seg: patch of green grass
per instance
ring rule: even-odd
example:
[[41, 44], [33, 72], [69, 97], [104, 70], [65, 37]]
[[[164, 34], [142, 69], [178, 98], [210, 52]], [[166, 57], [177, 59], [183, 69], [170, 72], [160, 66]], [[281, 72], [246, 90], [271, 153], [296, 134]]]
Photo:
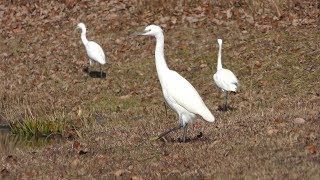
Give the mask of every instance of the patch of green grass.
[[66, 130], [68, 126], [65, 116], [62, 114], [60, 115], [54, 115], [38, 117], [28, 117], [26, 118], [21, 121], [12, 121], [9, 123], [11, 130], [13, 134], [29, 136], [49, 136], [52, 134], [61, 134]]

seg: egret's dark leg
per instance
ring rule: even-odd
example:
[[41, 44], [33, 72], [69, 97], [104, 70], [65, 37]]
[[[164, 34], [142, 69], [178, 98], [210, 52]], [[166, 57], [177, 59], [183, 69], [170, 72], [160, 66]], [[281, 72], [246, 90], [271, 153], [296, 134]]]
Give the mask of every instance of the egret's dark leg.
[[89, 59], [88, 72], [89, 76], [91, 72], [91, 70], [90, 72], [91, 60]]
[[227, 95], [228, 95], [227, 91], [225, 91], [225, 95], [224, 102], [225, 100], [224, 105], [224, 111], [227, 111]]
[[171, 132], [179, 129], [183, 127], [183, 125], [180, 125], [179, 123], [179, 125], [162, 133], [159, 135], [158, 134], [158, 139], [159, 139]]
[[100, 63], [100, 76], [102, 79], [102, 65]]
[[182, 142], [184, 142], [185, 144], [187, 131], [188, 124], [184, 124], [186, 125], [183, 127], [183, 135]]

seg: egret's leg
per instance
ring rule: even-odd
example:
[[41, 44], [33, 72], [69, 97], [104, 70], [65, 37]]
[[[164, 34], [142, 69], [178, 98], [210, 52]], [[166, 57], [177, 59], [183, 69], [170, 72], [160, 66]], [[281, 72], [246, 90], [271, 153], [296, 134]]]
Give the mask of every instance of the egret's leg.
[[89, 60], [88, 72], [89, 76], [91, 72], [90, 67], [92, 63], [90, 58]]
[[227, 95], [228, 95], [227, 91], [225, 91], [225, 95], [224, 102], [225, 100], [224, 105], [224, 110], [227, 111]]
[[102, 65], [100, 63], [100, 76], [102, 79]]
[[183, 135], [182, 142], [184, 142], [185, 144], [187, 131], [188, 124], [184, 124], [186, 125], [183, 127]]
[[179, 123], [179, 125], [162, 133], [160, 135], [159, 134], [157, 139], [159, 139], [171, 132], [179, 129], [183, 127], [183, 125], [180, 125]]

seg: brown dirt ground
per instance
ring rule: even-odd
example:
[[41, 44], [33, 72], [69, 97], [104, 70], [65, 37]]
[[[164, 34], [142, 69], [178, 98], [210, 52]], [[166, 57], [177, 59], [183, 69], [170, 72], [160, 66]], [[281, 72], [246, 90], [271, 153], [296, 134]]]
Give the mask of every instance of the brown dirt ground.
[[[99, 178], [150, 179], [192, 178], [197, 179], [320, 179], [320, 85], [319, 81], [320, 63], [319, 2], [287, 0], [269, 1], [228, 1], [224, 3], [209, 1], [172, 1], [168, 0], [146, 1], [84, 1], [70, 0], [52, 1], [36, 0], [31, 2], [17, 1], [0, 2], [1, 33], [0, 40], [0, 121], [23, 120], [31, 111], [33, 116], [65, 114], [69, 124], [77, 129], [65, 131], [64, 140], [39, 146], [12, 145], [1, 136], [0, 161], [0, 178], [15, 179], [46, 179], [52, 177], [59, 179]], [[175, 132], [167, 136], [166, 140], [150, 141], [149, 138], [177, 124], [177, 117], [170, 109], [166, 115], [161, 89], [155, 72], [154, 53], [155, 38], [145, 37], [128, 37], [130, 33], [153, 23], [161, 25], [165, 32], [165, 55], [170, 68], [177, 71], [192, 83], [217, 119], [212, 125], [201, 120], [189, 128], [190, 142], [180, 144], [177, 140], [182, 132]], [[237, 74], [241, 84], [239, 93], [228, 96], [232, 111], [222, 112], [218, 110], [223, 101], [221, 91], [214, 85], [212, 76], [216, 68], [217, 50], [216, 38], [223, 38], [223, 65]], [[83, 70], [89, 63], [75, 26], [80, 21], [85, 22], [88, 29], [87, 36], [102, 45], [110, 62], [103, 68], [107, 74], [105, 79], [89, 77]], [[196, 138], [201, 131], [203, 136]]]

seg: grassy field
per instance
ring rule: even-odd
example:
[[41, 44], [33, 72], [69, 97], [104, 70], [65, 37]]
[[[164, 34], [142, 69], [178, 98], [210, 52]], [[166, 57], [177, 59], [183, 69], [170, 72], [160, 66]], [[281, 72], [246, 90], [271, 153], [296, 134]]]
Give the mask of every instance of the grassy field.
[[[2, 26], [0, 32], [0, 124], [10, 124], [15, 127], [16, 136], [0, 133], [0, 177], [6, 179], [46, 179], [52, 177], [59, 179], [111, 179], [115, 178], [132, 179], [276, 179], [320, 179], [320, 85], [319, 81], [320, 63], [319, 2], [287, 0], [253, 1], [174, 1], [168, 0], [146, 1], [83, 1], [79, 0], [53, 1], [36, 0], [32, 4], [24, 1], [0, 2], [0, 18]], [[217, 120], [211, 124], [200, 119], [189, 128], [188, 136], [192, 141], [180, 144], [177, 138], [183, 135], [181, 131], [169, 134], [165, 139], [150, 142], [150, 138], [178, 124], [178, 118], [172, 110], [165, 108], [160, 85], [156, 73], [154, 58], [155, 39], [148, 37], [130, 37], [131, 32], [142, 30], [147, 24], [159, 24], [165, 31], [165, 55], [169, 67], [182, 75], [196, 88]], [[216, 69], [218, 48], [216, 38], [224, 39], [222, 55], [224, 67], [232, 70], [240, 80], [240, 91], [228, 97], [232, 111], [222, 112], [218, 109], [223, 103], [223, 94], [214, 84], [212, 76]], [[103, 67], [107, 77], [103, 79], [90, 77], [83, 71], [88, 65], [86, 53], [81, 41], [79, 32], [73, 29], [80, 21], [87, 25], [87, 38], [99, 43], [104, 49], [109, 62]], [[40, 138], [35, 138], [33, 134], [50, 135], [50, 144]], [[100, 70], [97, 64], [93, 69]]]

